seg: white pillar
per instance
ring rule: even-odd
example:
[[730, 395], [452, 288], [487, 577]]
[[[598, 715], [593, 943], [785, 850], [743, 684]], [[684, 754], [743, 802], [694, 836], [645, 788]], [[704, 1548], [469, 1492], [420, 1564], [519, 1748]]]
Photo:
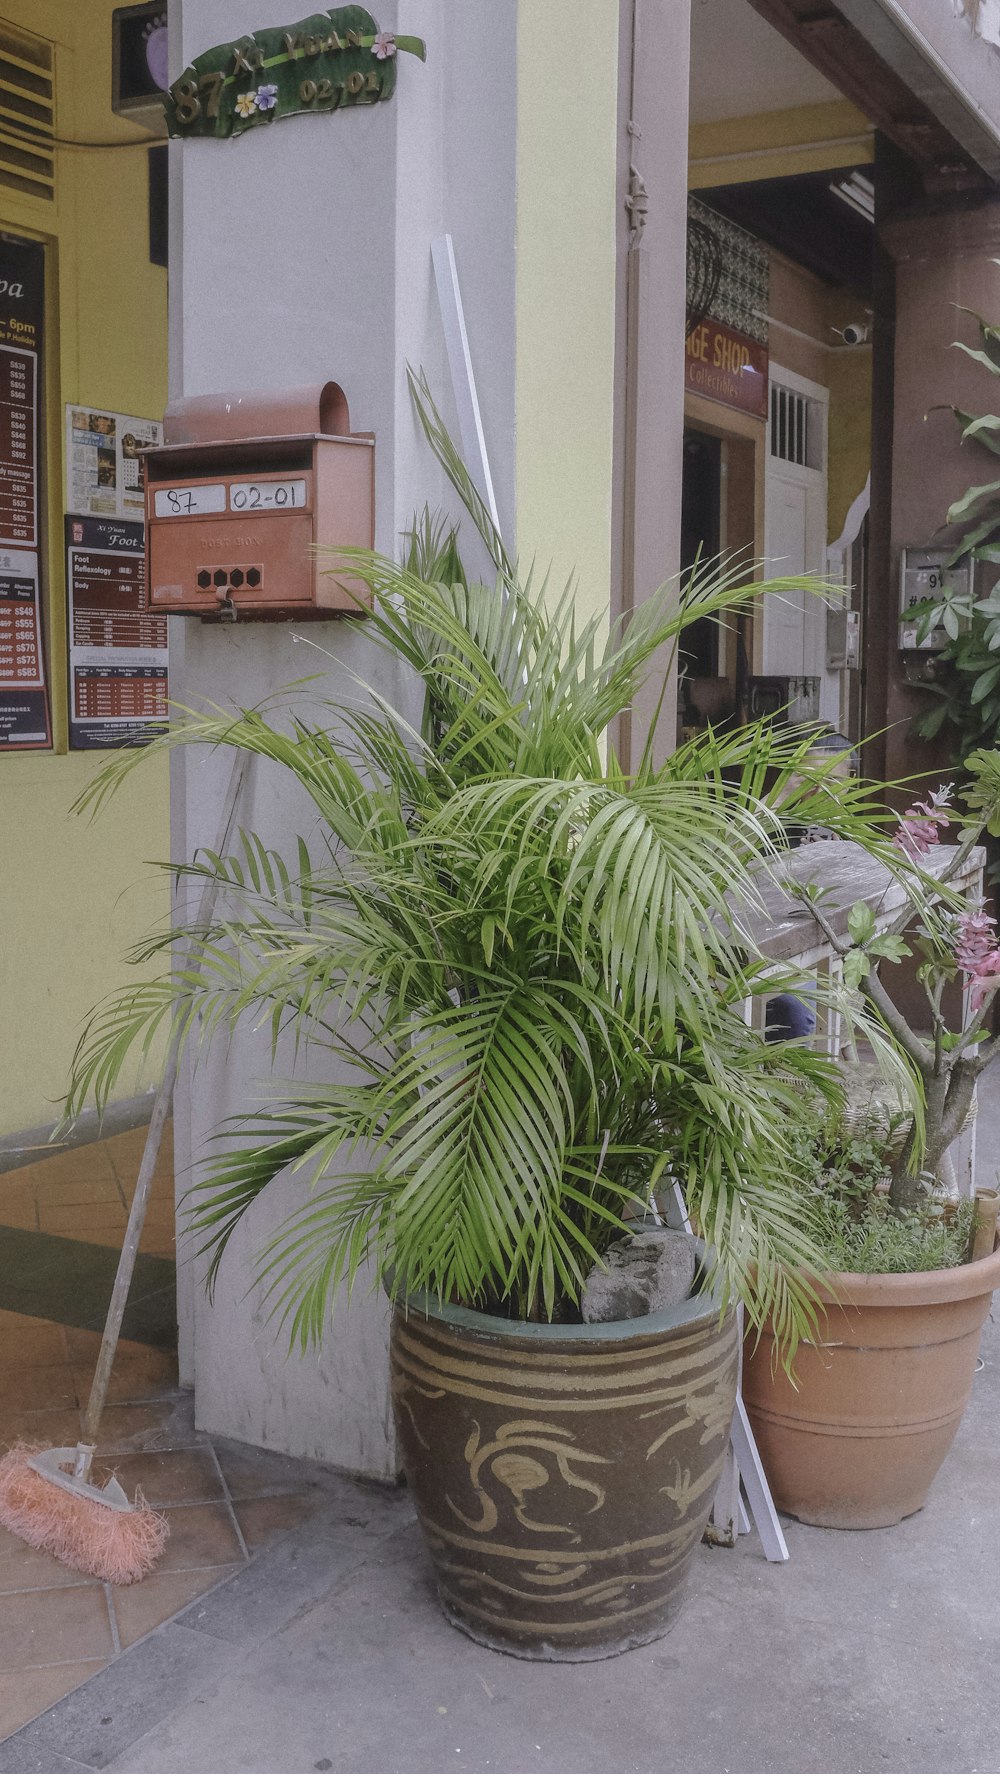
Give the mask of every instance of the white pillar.
[[[405, 364], [425, 367], [435, 390], [446, 390], [443, 348], [431, 267], [430, 240], [444, 230], [453, 234], [501, 519], [512, 532], [514, 473], [514, 241], [517, 0], [401, 0], [376, 8], [379, 26], [425, 37], [428, 63], [401, 54], [395, 97], [371, 108], [281, 121], [232, 141], [194, 140], [171, 144], [171, 396], [338, 380], [348, 396], [353, 428], [376, 431], [377, 547], [396, 553], [401, 533], [424, 502], [441, 505], [444, 489], [410, 411]], [[386, 1302], [359, 1289], [349, 1308], [340, 1302], [320, 1356], [293, 1357], [247, 1287], [252, 1257], [303, 1188], [289, 1179], [259, 1202], [228, 1252], [213, 1307], [205, 1300], [198, 1265], [179, 1248], [182, 1376], [195, 1385], [198, 1423], [211, 1431], [385, 1478], [396, 1466], [388, 1398]], [[323, 681], [295, 697], [297, 708], [358, 696], [349, 672], [358, 672], [385, 693], [414, 697], [357, 623], [213, 626], [171, 619], [171, 695], [182, 704], [248, 705], [316, 671]], [[213, 1129], [263, 1097], [271, 1070], [269, 1035], [245, 1030], [228, 1048], [218, 1041], [182, 1073], [177, 1094], [178, 1193], [189, 1187]], [[172, 783], [172, 850], [178, 861], [212, 839], [231, 758], [193, 750], [175, 756]], [[171, 7], [173, 78], [203, 50], [263, 24], [259, 0], [177, 0]], [[266, 768], [257, 770], [240, 821], [294, 860], [296, 834], [316, 833], [312, 805]]]

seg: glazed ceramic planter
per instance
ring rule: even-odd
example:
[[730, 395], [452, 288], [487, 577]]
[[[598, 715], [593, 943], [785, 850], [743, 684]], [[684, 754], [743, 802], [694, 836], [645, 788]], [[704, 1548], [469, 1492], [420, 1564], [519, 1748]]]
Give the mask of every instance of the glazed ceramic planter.
[[827, 1303], [821, 1341], [803, 1344], [795, 1360], [795, 1387], [774, 1359], [773, 1339], [766, 1333], [756, 1348], [748, 1340], [743, 1368], [743, 1394], [775, 1501], [779, 1509], [809, 1524], [847, 1530], [891, 1526], [921, 1508], [934, 1477], [950, 1447], [969, 1398], [983, 1324], [1000, 1277], [1000, 1249], [977, 1263], [922, 1274], [888, 1275], [841, 1274], [827, 1278], [822, 1294]]
[[513, 1322], [436, 1304], [419, 1295], [394, 1313], [391, 1346], [393, 1399], [405, 1470], [432, 1559], [442, 1608], [453, 1624], [481, 1643], [518, 1656], [543, 1660], [588, 1660], [611, 1656], [663, 1635], [678, 1612], [688, 1567], [704, 1531], [726, 1451], [735, 1400], [738, 1346], [733, 1314], [721, 1315], [719, 1301], [702, 1294], [672, 1310], [624, 1323], [567, 1326]]

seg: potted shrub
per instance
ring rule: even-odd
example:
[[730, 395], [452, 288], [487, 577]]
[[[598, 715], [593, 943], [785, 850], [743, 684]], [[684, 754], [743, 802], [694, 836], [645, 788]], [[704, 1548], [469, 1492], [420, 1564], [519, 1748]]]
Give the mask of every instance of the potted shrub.
[[[994, 1250], [997, 1197], [989, 1191], [959, 1202], [949, 1153], [974, 1112], [975, 1083], [1000, 1049], [985, 1022], [1000, 980], [1000, 954], [993, 917], [950, 896], [947, 883], [959, 873], [986, 830], [1000, 831], [1000, 754], [980, 752], [967, 759], [969, 781], [960, 843], [936, 882], [920, 867], [951, 819], [950, 790], [934, 795], [902, 816], [896, 845], [907, 867], [909, 899], [895, 930], [877, 932], [875, 916], [865, 904], [852, 908], [846, 933], [832, 926], [820, 896], [805, 896], [831, 943], [843, 954], [846, 980], [859, 988], [921, 1083], [922, 1112], [894, 1116], [884, 1101], [869, 1108], [866, 1125], [829, 1124], [812, 1138], [817, 1177], [810, 1189], [820, 1208], [819, 1237], [830, 1272], [821, 1285], [824, 1318], [798, 1349], [793, 1377], [778, 1364], [770, 1332], [747, 1346], [744, 1375], [746, 1401], [777, 1505], [805, 1522], [839, 1529], [890, 1526], [920, 1508], [956, 1433], [969, 1397], [983, 1323], [1000, 1280], [1000, 1249]], [[928, 999], [927, 1034], [910, 1027], [880, 977], [879, 968], [912, 954]], [[945, 1013], [946, 991], [962, 984], [969, 1013], [951, 1030]]]
[[[835, 1069], [800, 1042], [769, 1044], [743, 1020], [744, 1001], [774, 989], [740, 928], [762, 861], [785, 844], [785, 820], [846, 830], [872, 807], [869, 791], [806, 765], [811, 736], [758, 726], [724, 737], [708, 731], [656, 766], [649, 748], [626, 775], [608, 733], [651, 661], [697, 617], [718, 617], [770, 589], [708, 570], [694, 574], [681, 602], [665, 590], [601, 647], [598, 622], [575, 624], [572, 589], [559, 600], [522, 586], [427, 406], [428, 428], [496, 560], [496, 585], [467, 584], [452, 536], [424, 522], [404, 568], [374, 556], [350, 557], [373, 594], [368, 633], [423, 681], [420, 731], [374, 694], [316, 724], [289, 712], [283, 724], [255, 710], [192, 717], [166, 741], [241, 747], [283, 767], [314, 801], [325, 830], [324, 849], [283, 861], [250, 835], [240, 856], [203, 856], [184, 872], [219, 877], [223, 898], [211, 929], [188, 929], [185, 965], [102, 1006], [79, 1047], [68, 1107], [108, 1096], [130, 1049], [173, 1015], [204, 1040], [248, 1017], [324, 1048], [340, 1081], [272, 1086], [272, 1101], [229, 1129], [194, 1194], [190, 1220], [213, 1275], [236, 1225], [280, 1171], [300, 1174], [303, 1204], [262, 1254], [259, 1279], [294, 1346], [322, 1336], [335, 1292], [365, 1278], [393, 1297], [392, 1379], [402, 1451], [448, 1617], [480, 1640], [527, 1657], [597, 1658], [659, 1636], [673, 1619], [727, 1446], [736, 1385], [738, 1299], [756, 1325], [769, 1317], [787, 1349], [811, 1322], [814, 1215], [796, 1172], [814, 1095], [837, 1097]], [[583, 1323], [581, 1293], [616, 1241], [631, 1239], [668, 1167], [703, 1233], [694, 1285], [672, 1307], [617, 1322]], [[98, 801], [144, 754], [115, 759], [87, 798]], [[176, 930], [142, 949], [169, 954]]]

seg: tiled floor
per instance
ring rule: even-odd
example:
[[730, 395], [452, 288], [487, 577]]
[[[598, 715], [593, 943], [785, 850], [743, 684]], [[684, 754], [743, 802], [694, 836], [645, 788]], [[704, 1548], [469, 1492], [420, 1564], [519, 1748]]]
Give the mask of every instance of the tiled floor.
[[[121, 1244], [147, 1133], [144, 1127], [65, 1151], [43, 1152], [37, 1160], [0, 1176], [0, 1224], [116, 1247]], [[161, 1147], [140, 1250], [167, 1258], [174, 1256], [173, 1159], [171, 1132], [167, 1127]]]
[[[255, 1553], [302, 1522], [321, 1498], [305, 1466], [210, 1439], [194, 1429], [191, 1395], [178, 1389], [175, 1353], [140, 1341], [121, 1342], [95, 1466], [101, 1478], [114, 1470], [130, 1495], [137, 1489], [167, 1516], [171, 1533], [157, 1571], [135, 1587], [114, 1589], [68, 1570], [0, 1529], [0, 1740], [11, 1733], [210, 1588], [242, 1568]], [[19, 1438], [41, 1446], [75, 1444], [100, 1341], [99, 1331], [74, 1324], [77, 1302], [64, 1297], [72, 1281], [62, 1261], [47, 1318], [0, 1309], [0, 1451]], [[52, 1236], [53, 1254], [68, 1239], [80, 1241], [81, 1264], [89, 1246], [120, 1246], [146, 1131], [141, 1129], [51, 1156], [0, 1175], [0, 1253], [5, 1227]], [[141, 1250], [152, 1258], [174, 1257], [172, 1156], [168, 1138], [160, 1158]]]

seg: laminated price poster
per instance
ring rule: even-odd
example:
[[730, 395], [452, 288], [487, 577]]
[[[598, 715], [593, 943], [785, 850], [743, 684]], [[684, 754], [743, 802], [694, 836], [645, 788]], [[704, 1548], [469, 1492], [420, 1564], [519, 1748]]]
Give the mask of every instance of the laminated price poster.
[[66, 548], [69, 615], [70, 738], [73, 749], [98, 749], [147, 743], [167, 725], [167, 618], [149, 608], [146, 583], [143, 522], [70, 516], [66, 520]]

